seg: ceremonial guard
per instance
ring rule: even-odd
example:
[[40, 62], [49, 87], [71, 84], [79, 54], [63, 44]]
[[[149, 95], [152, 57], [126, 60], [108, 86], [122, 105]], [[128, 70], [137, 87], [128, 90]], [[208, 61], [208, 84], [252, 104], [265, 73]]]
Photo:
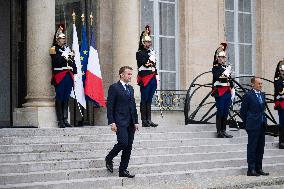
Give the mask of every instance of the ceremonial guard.
[[151, 120], [151, 105], [153, 96], [157, 87], [157, 82], [156, 77], [157, 73], [156, 64], [156, 59], [155, 52], [152, 48], [151, 50], [152, 43], [150, 35], [150, 27], [148, 24], [145, 28], [145, 31], [142, 32], [140, 37], [139, 46], [138, 52], [136, 53], [136, 57], [138, 69], [138, 73], [137, 82], [140, 87], [141, 96], [140, 109], [142, 124], [143, 127], [156, 127], [159, 125], [154, 123]]
[[229, 112], [229, 108], [231, 104], [231, 97], [232, 97], [231, 93], [233, 88], [233, 84], [231, 78], [231, 66], [229, 65], [225, 65], [226, 61], [226, 54], [225, 52], [226, 46], [221, 45], [215, 52], [212, 71], [213, 75], [213, 85], [212, 96], [214, 96], [216, 101], [216, 105], [217, 111], [216, 118], [217, 138], [232, 138], [232, 136], [226, 133], [226, 125], [227, 119]]
[[77, 72], [76, 66], [74, 60], [74, 53], [70, 49], [65, 43], [65, 35], [63, 32], [63, 28], [59, 27], [54, 37], [53, 45], [50, 49], [50, 55], [52, 59], [52, 77], [51, 84], [54, 85], [56, 94], [55, 101], [55, 105], [58, 124], [58, 128], [71, 127], [67, 120], [68, 118], [68, 104], [71, 91], [74, 84], [74, 79], [73, 74], [76, 74]]
[[284, 59], [277, 64], [277, 65], [275, 73], [274, 82], [274, 95], [275, 109], [278, 110], [279, 120], [279, 149], [284, 149]]

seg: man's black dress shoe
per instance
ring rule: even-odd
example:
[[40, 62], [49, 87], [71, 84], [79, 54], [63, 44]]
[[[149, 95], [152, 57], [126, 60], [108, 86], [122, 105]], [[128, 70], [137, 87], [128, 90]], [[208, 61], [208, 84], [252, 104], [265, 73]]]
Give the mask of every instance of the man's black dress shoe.
[[259, 174], [254, 170], [250, 170], [252, 171], [247, 171], [247, 176], [260, 176], [260, 174]]
[[256, 171], [256, 173], [260, 175], [267, 176], [270, 174], [265, 172], [262, 170], [263, 169]]
[[132, 175], [128, 172], [130, 171], [124, 170], [126, 171], [119, 172], [119, 177], [121, 177], [134, 178], [135, 176], [136, 175]]
[[105, 160], [106, 164], [106, 167], [109, 172], [113, 173], [113, 161], [111, 161]]

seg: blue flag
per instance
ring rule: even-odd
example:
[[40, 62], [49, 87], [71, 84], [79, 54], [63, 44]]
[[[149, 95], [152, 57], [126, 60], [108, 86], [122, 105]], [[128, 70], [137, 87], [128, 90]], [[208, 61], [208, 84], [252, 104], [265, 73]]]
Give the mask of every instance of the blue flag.
[[87, 37], [85, 24], [82, 24], [82, 33], [81, 31], [82, 36], [81, 41], [80, 58], [82, 66], [82, 71], [83, 77], [82, 77], [84, 85], [85, 85], [86, 74], [88, 61], [89, 51]]

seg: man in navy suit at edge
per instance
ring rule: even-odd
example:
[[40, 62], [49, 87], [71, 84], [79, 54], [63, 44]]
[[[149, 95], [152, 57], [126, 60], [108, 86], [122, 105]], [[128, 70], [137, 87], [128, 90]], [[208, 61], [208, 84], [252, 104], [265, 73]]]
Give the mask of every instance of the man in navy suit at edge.
[[108, 123], [111, 127], [111, 130], [116, 133], [117, 137], [117, 143], [105, 158], [106, 163], [106, 167], [108, 171], [113, 172], [113, 158], [117, 156], [120, 151], [122, 151], [121, 160], [119, 168], [119, 177], [125, 177], [132, 178], [136, 175], [131, 175], [127, 169], [130, 158], [135, 131], [138, 130], [138, 119], [135, 100], [134, 95], [134, 91], [133, 87], [129, 85], [132, 75], [132, 68], [128, 66], [124, 66], [119, 69], [120, 80], [109, 87], [107, 101], [107, 113]]
[[265, 109], [265, 93], [261, 92], [262, 86], [262, 80], [258, 77], [254, 77], [251, 79], [252, 89], [245, 94], [242, 101], [240, 113], [242, 119], [245, 125], [245, 128], [248, 135], [247, 154], [247, 159], [248, 167], [247, 176], [258, 176], [262, 175], [266, 176], [270, 173], [265, 173], [262, 168], [262, 163], [264, 151], [265, 141], [265, 132], [264, 125], [268, 123], [264, 113]]

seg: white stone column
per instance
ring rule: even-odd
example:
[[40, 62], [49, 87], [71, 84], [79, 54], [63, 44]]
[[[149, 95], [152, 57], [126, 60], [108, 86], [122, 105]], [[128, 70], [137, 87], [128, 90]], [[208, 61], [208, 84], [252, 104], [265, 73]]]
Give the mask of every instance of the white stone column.
[[133, 67], [133, 72], [132, 85], [135, 91], [135, 98], [139, 98], [139, 88], [136, 83], [137, 69], [136, 56], [136, 52], [137, 52], [140, 33], [139, 28], [139, 0], [117, 0], [113, 2], [113, 72], [114, 78], [113, 76], [114, 81], [119, 80], [118, 72], [120, 67], [127, 65]]
[[56, 117], [54, 105], [54, 90], [50, 83], [51, 75], [51, 59], [49, 55], [49, 49], [51, 46], [55, 30], [55, 0], [27, 0], [27, 94], [26, 98], [27, 102], [23, 104], [23, 108], [19, 108], [14, 111], [13, 122], [14, 126], [25, 126], [48, 127], [56, 127]]

